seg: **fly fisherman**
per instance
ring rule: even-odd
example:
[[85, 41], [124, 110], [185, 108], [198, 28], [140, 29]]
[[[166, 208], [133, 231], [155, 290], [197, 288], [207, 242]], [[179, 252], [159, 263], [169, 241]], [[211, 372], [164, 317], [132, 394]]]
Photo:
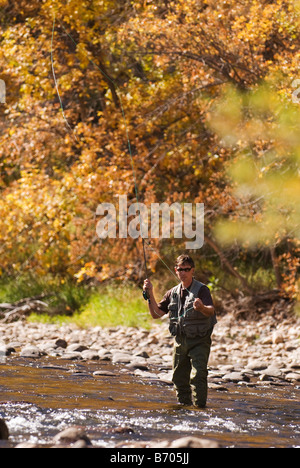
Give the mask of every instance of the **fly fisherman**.
[[144, 282], [144, 289], [148, 296], [148, 305], [151, 316], [156, 320], [168, 313], [170, 320], [169, 331], [175, 338], [173, 361], [173, 381], [176, 390], [178, 402], [183, 405], [192, 405], [194, 399], [194, 405], [202, 408], [206, 406], [208, 389], [207, 388], [208, 362], [211, 345], [211, 336], [214, 326], [217, 322], [213, 303], [209, 288], [202, 283], [194, 279], [195, 266], [192, 258], [187, 255], [180, 255], [176, 261], [175, 272], [180, 281], [179, 285], [168, 291], [160, 302], [156, 302], [151, 281], [147, 278]]

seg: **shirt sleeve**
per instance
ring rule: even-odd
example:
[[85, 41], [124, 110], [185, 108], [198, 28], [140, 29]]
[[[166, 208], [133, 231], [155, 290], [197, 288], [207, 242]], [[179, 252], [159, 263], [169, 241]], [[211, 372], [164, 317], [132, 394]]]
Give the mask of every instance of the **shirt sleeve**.
[[169, 312], [168, 307], [168, 306], [170, 303], [171, 294], [171, 290], [165, 294], [163, 298], [158, 304], [158, 308], [163, 312], [166, 314]]
[[201, 300], [205, 306], [214, 306], [213, 301], [209, 288], [205, 285], [200, 288], [198, 296]]

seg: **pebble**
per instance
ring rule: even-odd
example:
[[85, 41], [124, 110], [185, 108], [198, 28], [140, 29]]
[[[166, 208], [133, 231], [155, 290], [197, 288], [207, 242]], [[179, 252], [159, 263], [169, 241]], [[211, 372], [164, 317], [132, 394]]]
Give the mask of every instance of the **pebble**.
[[285, 377], [286, 380], [297, 382], [300, 382], [300, 373], [299, 373], [291, 372], [293, 373], [288, 373]]
[[[159, 440], [155, 441], [131, 442], [123, 444], [120, 444], [116, 447], [129, 449], [130, 448], [145, 448], [158, 449], [156, 448], [165, 449], [173, 449], [196, 448], [209, 448], [213, 449], [220, 448], [222, 447], [216, 442], [212, 440], [191, 436], [183, 437], [173, 440]], [[183, 452], [182, 456], [183, 458], [181, 464], [188, 464], [188, 462]]]
[[3, 356], [9, 356], [13, 353], [15, 352], [15, 348], [9, 345], [1, 345], [0, 348], [0, 359], [2, 355]]
[[[166, 384], [171, 383], [171, 371], [173, 340], [169, 335], [167, 320], [160, 323], [154, 322], [151, 330], [121, 327], [107, 328], [96, 327], [82, 330], [74, 325], [61, 325], [22, 322], [0, 325], [0, 362], [19, 356], [29, 359], [38, 359], [47, 356], [56, 356], [66, 361], [110, 361], [117, 366], [122, 366], [125, 372], [132, 372], [138, 377], [153, 381], [160, 381]], [[278, 321], [271, 315], [264, 315], [259, 322], [251, 320], [237, 319], [232, 312], [218, 318], [219, 322], [214, 330], [209, 368], [209, 382], [221, 387], [229, 383], [241, 384], [257, 382], [286, 382], [287, 385], [299, 383], [300, 367], [300, 318], [293, 315], [286, 319]], [[101, 377], [101, 371], [93, 377]]]
[[114, 373], [110, 371], [96, 371], [92, 374], [96, 377], [108, 376], [111, 377], [115, 377], [119, 374]]
[[114, 363], [118, 363], [127, 364], [131, 362], [132, 361], [132, 357], [130, 354], [126, 353], [119, 352], [115, 352], [114, 354], [113, 352], [112, 362]]
[[265, 362], [257, 360], [258, 361], [249, 361], [246, 367], [247, 370], [257, 371], [261, 371], [267, 368], [268, 366]]
[[[155, 323], [150, 331], [133, 328], [118, 327], [107, 329], [96, 327], [84, 330], [72, 325], [62, 325], [16, 322], [9, 324], [0, 324], [0, 363], [20, 357], [30, 360], [42, 359], [41, 366], [45, 368], [70, 371], [69, 361], [111, 361], [115, 366], [116, 372], [107, 371], [102, 368], [91, 375], [80, 371], [71, 373], [72, 377], [88, 377], [97, 379], [118, 377], [123, 372], [133, 373], [137, 378], [155, 384], [172, 385], [172, 373], [171, 368], [173, 345], [173, 340], [169, 335], [167, 322]], [[293, 316], [279, 321], [271, 315], [264, 315], [259, 322], [241, 319], [237, 320], [234, 313], [229, 313], [218, 318], [219, 322], [214, 331], [209, 366], [209, 388], [221, 392], [229, 391], [230, 385], [247, 385], [254, 386], [277, 385], [300, 386], [300, 317]], [[218, 448], [216, 442], [194, 437], [185, 437], [174, 440], [132, 442], [132, 447], [173, 448]], [[70, 427], [53, 438], [53, 447], [91, 448], [90, 439], [81, 427]], [[8, 429], [4, 420], [0, 418], [0, 439], [7, 440], [9, 436]], [[67, 361], [65, 365], [47, 364], [47, 356], [56, 356]], [[39, 446], [28, 442], [16, 446], [19, 448]]]
[[[80, 442], [81, 443], [77, 445], [77, 448], [83, 448], [89, 446], [93, 445], [92, 444], [85, 431], [83, 428], [77, 426], [73, 426], [66, 429], [59, 433], [53, 438], [53, 442], [57, 445], [64, 445], [62, 446], [73, 444]], [[74, 445], [71, 446], [74, 447]]]
[[231, 382], [235, 383], [242, 382], [250, 382], [250, 378], [244, 374], [239, 372], [233, 372], [228, 374], [227, 373], [224, 377], [223, 375], [223, 380], [227, 382]]
[[21, 351], [20, 355], [21, 357], [32, 358], [37, 358], [41, 357], [44, 353], [36, 346], [32, 345], [26, 345]]

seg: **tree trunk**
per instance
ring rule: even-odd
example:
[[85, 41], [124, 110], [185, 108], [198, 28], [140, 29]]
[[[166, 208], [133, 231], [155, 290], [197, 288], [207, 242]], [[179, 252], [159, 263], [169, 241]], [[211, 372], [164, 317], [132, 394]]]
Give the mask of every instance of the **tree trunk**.
[[238, 279], [241, 283], [246, 292], [252, 295], [253, 294], [253, 290], [250, 286], [245, 278], [232, 266], [223, 253], [217, 245], [213, 240], [206, 236], [205, 237], [205, 241], [218, 255], [222, 263], [232, 275]]
[[282, 280], [279, 267], [279, 264], [275, 249], [275, 246], [271, 246], [273, 247], [270, 247], [270, 250], [272, 261], [273, 266], [276, 280], [276, 283], [279, 290], [281, 289]]

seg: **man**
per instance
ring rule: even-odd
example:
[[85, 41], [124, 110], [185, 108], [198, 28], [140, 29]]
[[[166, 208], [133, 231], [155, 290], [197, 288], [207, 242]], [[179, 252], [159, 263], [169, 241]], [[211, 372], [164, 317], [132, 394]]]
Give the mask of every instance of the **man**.
[[148, 305], [151, 316], [155, 319], [160, 318], [169, 312], [170, 324], [169, 329], [175, 340], [173, 359], [173, 381], [177, 394], [178, 402], [183, 405], [192, 405], [194, 399], [194, 405], [202, 408], [206, 406], [207, 398], [207, 378], [208, 372], [207, 367], [211, 345], [211, 336], [214, 326], [217, 322], [212, 298], [208, 287], [194, 279], [195, 267], [193, 259], [187, 255], [180, 255], [176, 261], [175, 271], [180, 281], [179, 285], [168, 291], [160, 302], [156, 302], [151, 281], [147, 278], [144, 283], [144, 289], [148, 294], [149, 299]]

